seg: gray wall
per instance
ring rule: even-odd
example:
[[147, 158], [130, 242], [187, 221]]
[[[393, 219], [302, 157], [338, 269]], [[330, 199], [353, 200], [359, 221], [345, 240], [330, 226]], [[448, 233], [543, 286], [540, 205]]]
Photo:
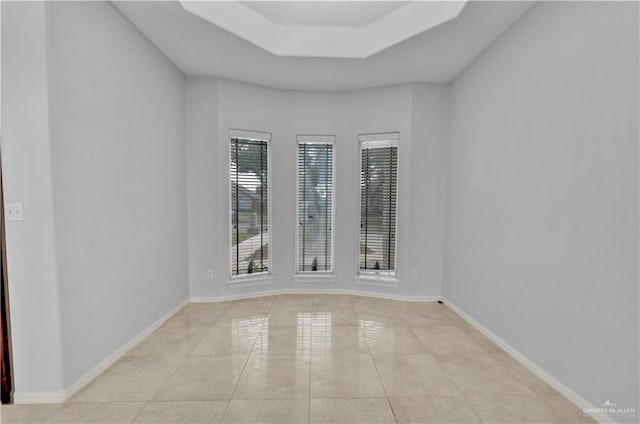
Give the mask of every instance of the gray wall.
[[16, 392], [43, 391], [55, 391], [63, 387], [59, 292], [56, 259], [52, 187], [51, 150], [49, 130], [49, 113], [47, 75], [47, 42], [45, 5], [41, 3], [26, 3], [2, 2], [2, 139], [1, 144], [4, 198], [5, 202], [24, 202], [24, 222], [7, 222], [7, 253], [15, 385]]
[[[187, 83], [187, 111], [189, 155], [189, 234], [190, 294], [194, 297], [232, 296], [248, 292], [279, 289], [342, 289], [383, 292], [403, 296], [439, 296], [441, 287], [444, 189], [444, 156], [447, 132], [447, 86], [436, 84], [411, 84], [351, 92], [333, 93], [284, 91], [223, 80], [188, 78]], [[274, 285], [249, 288], [227, 288], [229, 273], [229, 197], [228, 162], [229, 128], [272, 132], [272, 242]], [[358, 243], [358, 190], [359, 172], [358, 133], [400, 131], [399, 160], [398, 271], [399, 287], [392, 288], [357, 285], [352, 281], [357, 271]], [[336, 135], [336, 246], [335, 283], [297, 283], [293, 281], [295, 270], [296, 134]], [[207, 279], [208, 269], [214, 270], [214, 279]], [[418, 270], [418, 278], [411, 278], [413, 269]], [[430, 178], [426, 186], [419, 183], [424, 178]], [[421, 112], [428, 113], [426, 120]]]
[[71, 384], [85, 372], [179, 303], [188, 297], [185, 116], [184, 107], [184, 79], [181, 73], [108, 2], [57, 3], [47, 4], [50, 11], [50, 90], [53, 179], [65, 374], [65, 385]]
[[444, 295], [504, 340], [596, 406], [608, 399], [623, 407], [638, 407], [638, 4], [606, 2], [544, 2], [537, 5], [452, 83], [451, 138], [448, 157]]
[[[2, 152], [6, 202], [25, 202], [25, 222], [8, 223], [7, 235], [17, 392], [61, 391], [186, 297], [213, 297], [276, 289], [350, 289], [411, 296], [443, 295], [596, 406], [609, 398], [620, 406], [637, 407], [638, 391], [638, 145], [638, 4], [628, 3], [540, 3], [449, 86], [436, 84], [412, 84], [343, 93], [292, 92], [215, 79], [190, 78], [185, 82], [179, 71], [108, 3], [3, 3], [2, 76]], [[228, 133], [229, 127], [273, 132], [273, 286], [237, 289], [228, 288]], [[356, 286], [358, 204], [357, 133], [400, 131], [400, 174], [397, 289]], [[336, 134], [336, 283], [295, 284], [295, 135]]]
[[3, 3], [3, 126], [2, 148], [5, 197], [7, 202], [24, 202], [25, 222], [8, 222], [7, 235], [16, 391], [18, 400], [25, 393], [61, 391], [163, 315], [188, 297], [185, 112], [183, 75], [108, 2], [52, 3]]
[[418, 272], [414, 290], [418, 290], [418, 285], [425, 285], [428, 292], [442, 295], [445, 193], [446, 153], [449, 135], [449, 86], [420, 84], [414, 88], [412, 111], [412, 132], [413, 136], [411, 160], [411, 201], [410, 218], [409, 261]]

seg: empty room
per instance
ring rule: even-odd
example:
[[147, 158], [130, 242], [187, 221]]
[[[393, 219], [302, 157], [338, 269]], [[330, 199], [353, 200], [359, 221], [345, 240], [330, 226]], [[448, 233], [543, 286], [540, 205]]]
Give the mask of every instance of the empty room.
[[0, 423], [440, 423], [569, 424], [640, 422], [640, 360], [639, 271], [640, 3], [631, 1], [9, 1], [1, 0], [0, 185], [1, 306], [0, 311]]

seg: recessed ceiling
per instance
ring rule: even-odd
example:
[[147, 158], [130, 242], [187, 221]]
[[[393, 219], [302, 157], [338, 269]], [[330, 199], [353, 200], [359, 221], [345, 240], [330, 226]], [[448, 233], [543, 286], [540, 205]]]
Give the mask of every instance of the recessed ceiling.
[[188, 77], [219, 77], [285, 89], [308, 90], [350, 90], [410, 82], [449, 82], [505, 31], [526, 13], [536, 3], [525, 1], [469, 1], [456, 18], [409, 38], [367, 58], [324, 58], [284, 57], [273, 54], [238, 36], [186, 11], [178, 1], [115, 1], [115, 6]]
[[368, 25], [408, 3], [401, 1], [311, 1], [298, 2], [290, 1], [248, 1], [241, 3], [259, 13], [272, 22], [277, 24], [288, 25], [335, 26], [364, 26]]
[[225, 29], [278, 56], [349, 58], [364, 58], [455, 18], [460, 12], [467, 1], [416, 1], [395, 4], [391, 2], [380, 3], [367, 1], [353, 2], [328, 1], [322, 2], [269, 1], [248, 3], [237, 1], [181, 1], [184, 9], [213, 24]]

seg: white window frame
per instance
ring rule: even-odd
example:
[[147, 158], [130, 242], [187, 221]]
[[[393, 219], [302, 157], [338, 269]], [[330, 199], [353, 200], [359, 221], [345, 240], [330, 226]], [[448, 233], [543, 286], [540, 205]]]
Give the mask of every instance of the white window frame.
[[[295, 269], [294, 282], [335, 282], [335, 214], [336, 162], [335, 135], [297, 135], [296, 166], [296, 214], [295, 225], [296, 229], [295, 234]], [[299, 250], [299, 240], [300, 226], [298, 221], [300, 212], [300, 193], [299, 156], [301, 144], [328, 144], [332, 145], [332, 164], [331, 217], [331, 239], [330, 243], [331, 247], [331, 269], [328, 271], [299, 271], [299, 263], [300, 259]]]
[[362, 153], [364, 149], [371, 147], [397, 147], [398, 155], [398, 166], [396, 172], [396, 209], [394, 231], [394, 259], [393, 270], [360, 270], [360, 237], [362, 200], [362, 189], [358, 186], [359, 200], [357, 209], [358, 217], [358, 238], [356, 274], [354, 281], [359, 284], [365, 284], [377, 286], [392, 287], [397, 287], [399, 283], [397, 279], [398, 249], [398, 238], [399, 192], [398, 187], [400, 172], [400, 163], [399, 132], [391, 132], [387, 133], [361, 134], [358, 136], [359, 146], [359, 159], [358, 178], [360, 182], [362, 167]]
[[272, 134], [268, 132], [264, 132], [234, 129], [229, 129], [229, 136], [227, 145], [228, 151], [228, 162], [227, 166], [230, 173], [231, 166], [231, 143], [233, 139], [240, 139], [256, 141], [267, 141], [267, 174], [268, 184], [267, 188], [268, 228], [268, 232], [267, 243], [269, 247], [268, 264], [268, 271], [264, 271], [256, 273], [248, 274], [233, 275], [232, 252], [231, 250], [233, 245], [232, 238], [233, 236], [231, 230], [233, 225], [232, 218], [232, 198], [231, 179], [227, 182], [228, 192], [228, 225], [227, 229], [228, 233], [228, 246], [227, 251], [229, 255], [227, 262], [229, 279], [227, 285], [237, 287], [249, 287], [273, 283], [272, 264], [272, 254], [273, 250], [272, 241], [272, 143], [271, 141]]

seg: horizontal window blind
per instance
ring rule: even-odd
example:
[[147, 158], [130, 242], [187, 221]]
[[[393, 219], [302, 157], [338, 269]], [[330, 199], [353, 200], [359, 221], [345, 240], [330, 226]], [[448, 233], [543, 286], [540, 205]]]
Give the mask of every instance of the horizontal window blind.
[[232, 132], [230, 151], [231, 229], [230, 227], [231, 250], [231, 276], [269, 272], [269, 267], [269, 170], [269, 140], [260, 138], [262, 134], [255, 136], [248, 134], [237, 135]]
[[361, 154], [361, 174], [360, 185], [361, 193], [359, 269], [361, 273], [377, 273], [391, 275], [395, 275], [396, 249], [397, 187], [398, 157], [397, 134], [376, 136], [368, 135], [360, 138]]
[[333, 193], [334, 147], [333, 143], [334, 137], [304, 136], [298, 136], [298, 216], [297, 245], [297, 272], [331, 272], [333, 267]]

